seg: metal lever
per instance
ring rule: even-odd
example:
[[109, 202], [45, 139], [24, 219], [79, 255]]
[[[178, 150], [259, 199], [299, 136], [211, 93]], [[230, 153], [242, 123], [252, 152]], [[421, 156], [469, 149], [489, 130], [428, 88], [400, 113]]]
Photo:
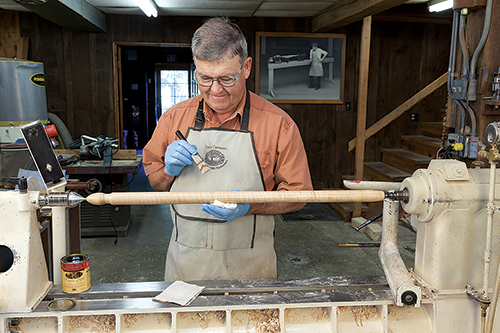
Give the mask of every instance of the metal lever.
[[353, 228], [357, 231], [365, 227], [369, 224], [373, 222], [379, 218], [383, 215], [383, 211], [381, 211], [366, 221], [362, 224], [357, 227]]

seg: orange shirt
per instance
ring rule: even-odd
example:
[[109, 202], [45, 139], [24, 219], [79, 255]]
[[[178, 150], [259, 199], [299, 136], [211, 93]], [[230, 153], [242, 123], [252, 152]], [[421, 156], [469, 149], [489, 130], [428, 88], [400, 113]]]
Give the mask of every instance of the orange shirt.
[[[312, 190], [312, 186], [306, 154], [298, 127], [288, 114], [273, 104], [251, 92], [250, 95], [250, 105], [249, 126], [248, 130], [253, 132], [255, 147], [267, 191], [276, 190]], [[200, 95], [175, 105], [166, 111], [161, 117], [151, 139], [143, 149], [143, 159], [146, 176], [164, 167], [164, 155], [168, 145], [179, 138], [174, 134], [177, 129], [186, 134], [188, 127], [194, 127], [197, 108], [201, 99]], [[235, 113], [221, 124], [215, 119], [213, 112], [205, 102], [204, 108], [205, 120], [203, 128], [219, 128], [239, 130], [244, 104], [244, 100]]]

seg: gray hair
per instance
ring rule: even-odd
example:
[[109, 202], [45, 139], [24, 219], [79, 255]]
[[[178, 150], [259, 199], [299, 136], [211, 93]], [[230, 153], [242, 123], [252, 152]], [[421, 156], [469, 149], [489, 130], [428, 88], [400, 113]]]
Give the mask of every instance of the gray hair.
[[227, 56], [232, 58], [237, 55], [240, 57], [240, 64], [243, 65], [248, 56], [247, 43], [246, 39], [242, 31], [236, 24], [231, 22], [228, 18], [220, 17], [209, 18], [201, 27], [196, 30], [192, 38], [191, 48], [194, 57], [199, 60], [204, 61], [217, 61]]

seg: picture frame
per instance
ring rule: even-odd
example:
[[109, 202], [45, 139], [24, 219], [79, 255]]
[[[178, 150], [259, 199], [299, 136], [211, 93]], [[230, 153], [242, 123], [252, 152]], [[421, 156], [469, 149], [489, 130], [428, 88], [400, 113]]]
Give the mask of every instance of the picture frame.
[[[343, 104], [344, 89], [346, 38], [346, 34], [309, 33], [256, 32], [256, 53], [255, 58], [256, 80], [256, 94], [274, 103], [296, 103]], [[313, 51], [313, 44], [317, 44], [317, 48]], [[311, 61], [311, 56], [316, 59]]]

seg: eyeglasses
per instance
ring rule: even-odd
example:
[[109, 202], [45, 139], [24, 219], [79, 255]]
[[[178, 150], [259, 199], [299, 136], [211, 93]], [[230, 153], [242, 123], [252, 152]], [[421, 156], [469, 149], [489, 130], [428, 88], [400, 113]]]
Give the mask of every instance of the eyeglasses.
[[195, 79], [197, 83], [201, 86], [206, 87], [210, 87], [213, 85], [214, 81], [216, 81], [223, 87], [230, 87], [234, 86], [237, 82], [242, 70], [243, 66], [242, 64], [239, 71], [235, 76], [229, 75], [218, 77], [210, 77], [202, 75], [199, 75], [195, 70]]

